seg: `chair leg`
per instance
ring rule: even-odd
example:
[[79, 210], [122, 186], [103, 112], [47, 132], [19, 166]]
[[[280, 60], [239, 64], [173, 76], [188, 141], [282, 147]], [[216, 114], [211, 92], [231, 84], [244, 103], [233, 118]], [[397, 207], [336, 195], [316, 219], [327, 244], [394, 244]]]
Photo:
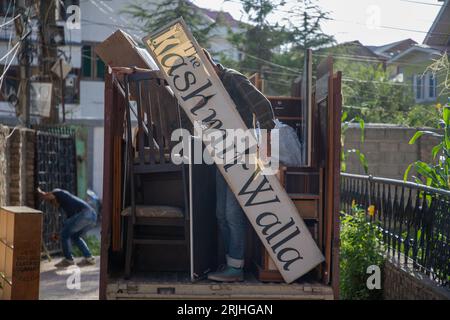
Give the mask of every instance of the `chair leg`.
[[132, 254], [133, 248], [134, 229], [133, 224], [132, 217], [128, 217], [127, 222], [127, 237], [126, 250], [125, 255], [126, 253], [125, 260], [125, 279], [129, 279], [130, 278], [131, 270]]

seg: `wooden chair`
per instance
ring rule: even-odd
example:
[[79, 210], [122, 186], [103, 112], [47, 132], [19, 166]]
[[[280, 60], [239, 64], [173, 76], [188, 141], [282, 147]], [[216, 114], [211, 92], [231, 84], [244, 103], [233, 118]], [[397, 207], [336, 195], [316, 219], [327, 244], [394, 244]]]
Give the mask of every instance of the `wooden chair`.
[[[127, 98], [126, 117], [127, 129], [126, 134], [127, 152], [126, 159], [128, 176], [123, 180], [129, 185], [130, 205], [121, 212], [127, 223], [125, 261], [125, 278], [130, 278], [135, 245], [181, 245], [185, 248], [187, 257], [189, 257], [189, 225], [187, 181], [184, 165], [176, 165], [170, 161], [171, 150], [174, 144], [170, 140], [171, 134], [173, 130], [181, 127], [181, 117], [179, 107], [176, 100], [165, 87], [165, 81], [158, 76], [158, 72], [153, 72], [141, 73], [125, 76], [125, 94]], [[183, 238], [148, 234], [143, 235], [136, 232], [138, 226], [151, 226], [155, 228], [182, 228]], [[131, 114], [133, 113], [137, 121], [137, 134], [133, 140]], [[175, 201], [177, 192], [181, 196], [182, 200]]]

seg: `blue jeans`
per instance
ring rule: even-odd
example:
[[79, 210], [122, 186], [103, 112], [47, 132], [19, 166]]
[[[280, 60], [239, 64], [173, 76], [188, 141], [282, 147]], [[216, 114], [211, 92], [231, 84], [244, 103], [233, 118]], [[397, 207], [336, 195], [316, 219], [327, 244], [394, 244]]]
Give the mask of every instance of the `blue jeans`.
[[247, 227], [247, 219], [235, 196], [227, 184], [219, 170], [216, 170], [216, 214], [218, 222], [218, 226], [223, 239], [225, 249], [227, 264], [229, 266], [237, 268], [243, 268], [244, 264], [245, 246], [245, 242]]
[[85, 209], [79, 213], [72, 216], [64, 221], [62, 230], [61, 234], [62, 246], [63, 254], [66, 259], [72, 260], [73, 258], [71, 250], [71, 240], [75, 243], [82, 253], [84, 257], [91, 257], [92, 255], [88, 247], [82, 237], [88, 230], [94, 228], [96, 223], [97, 217], [95, 212], [89, 209]]

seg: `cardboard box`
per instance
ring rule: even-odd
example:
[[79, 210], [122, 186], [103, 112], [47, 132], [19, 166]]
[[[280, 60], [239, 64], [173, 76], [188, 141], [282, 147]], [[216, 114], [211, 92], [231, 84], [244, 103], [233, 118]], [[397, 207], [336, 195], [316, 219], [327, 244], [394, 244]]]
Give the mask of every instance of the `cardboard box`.
[[0, 242], [6, 242], [6, 212], [0, 211]]
[[4, 280], [2, 276], [1, 275], [0, 273], [0, 300], [3, 300], [4, 293], [4, 289], [5, 285], [4, 284]]
[[95, 52], [103, 61], [107, 65], [111, 67], [130, 67], [135, 66], [141, 68], [156, 70], [158, 69], [153, 60], [145, 49], [140, 48], [130, 35], [119, 29], [104, 41], [95, 47]]
[[5, 300], [10, 300], [12, 296], [12, 287], [10, 283], [9, 283], [5, 280], [3, 280], [3, 295], [2, 299]]
[[12, 281], [13, 265], [14, 262], [13, 259], [14, 252], [13, 254], [13, 249], [9, 247], [4, 247], [6, 248], [5, 253], [5, 267], [4, 278], [8, 280], [8, 281]]
[[14, 242], [14, 222], [15, 216], [11, 212], [5, 211], [6, 219], [6, 243], [7, 245], [12, 247]]
[[0, 275], [5, 273], [6, 253], [6, 245], [2, 242], [0, 242]]
[[1, 207], [0, 212], [6, 215], [6, 221], [7, 229], [6, 233], [7, 239], [7, 244], [2, 243], [2, 247], [5, 248], [4, 279], [5, 285], [3, 291], [3, 298], [19, 300], [38, 299], [39, 295], [40, 261], [42, 230], [42, 212], [26, 207]]

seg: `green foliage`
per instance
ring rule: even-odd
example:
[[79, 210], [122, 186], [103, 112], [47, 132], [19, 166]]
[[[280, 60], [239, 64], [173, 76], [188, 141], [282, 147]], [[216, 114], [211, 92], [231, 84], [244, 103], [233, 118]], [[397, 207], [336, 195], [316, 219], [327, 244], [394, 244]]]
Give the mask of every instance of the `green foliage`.
[[292, 47], [291, 51], [303, 51], [307, 49], [315, 49], [330, 45], [335, 43], [334, 36], [323, 33], [321, 26], [322, 22], [328, 19], [328, 12], [324, 11], [318, 6], [314, 0], [304, 0], [302, 1], [297, 1], [296, 5], [292, 8], [292, 12], [286, 20], [288, 27], [288, 41]]
[[346, 163], [348, 158], [350, 154], [356, 154], [358, 157], [360, 163], [364, 170], [367, 175], [368, 173], [368, 162], [365, 156], [360, 150], [356, 149], [352, 149], [346, 150], [345, 147], [345, 136], [348, 129], [351, 123], [358, 122], [361, 132], [360, 140], [363, 144], [365, 138], [364, 133], [365, 123], [363, 119], [357, 116], [348, 121], [347, 122], [348, 113], [344, 111], [341, 117], [341, 156], [340, 154], [341, 162], [341, 171], [346, 173]]
[[[94, 235], [88, 235], [90, 236], [86, 236], [82, 239], [84, 239], [91, 252], [92, 256], [99, 256], [100, 254], [100, 242], [98, 238]], [[81, 257], [83, 256], [81, 252], [78, 248], [74, 246], [73, 249], [73, 253], [75, 257]]]
[[[212, 29], [217, 25], [214, 23], [209, 23], [204, 17], [200, 10], [187, 0], [183, 0], [143, 1], [134, 0], [136, 1], [128, 6], [121, 12], [130, 16], [141, 24], [143, 31], [152, 32], [164, 26], [177, 18], [182, 17], [192, 32], [194, 36], [201, 46], [207, 47], [208, 42], [210, 38]], [[152, 8], [148, 7], [151, 5], [155, 7]]]
[[269, 0], [240, 0], [247, 18], [250, 23], [243, 23], [239, 26], [246, 31], [239, 33], [234, 33], [230, 32], [229, 40], [239, 49], [245, 52], [244, 60], [240, 62], [240, 66], [257, 71], [261, 71], [266, 61], [270, 61], [274, 55], [273, 50], [285, 43], [286, 39], [285, 29], [277, 23], [273, 24], [268, 21], [268, 16], [276, 9], [284, 6], [285, 2], [284, 0], [273, 1]]
[[434, 163], [428, 163], [421, 161], [416, 161], [408, 166], [404, 174], [404, 180], [407, 180], [411, 170], [413, 167], [420, 176], [413, 176], [413, 179], [418, 183], [437, 188], [450, 190], [450, 105], [445, 105], [442, 110], [442, 118], [440, 121], [441, 127], [445, 130], [443, 135], [430, 131], [421, 130], [416, 132], [410, 140], [408, 144], [414, 144], [419, 139], [424, 136], [431, 136], [439, 138], [441, 141], [433, 147], [432, 152]]
[[345, 110], [349, 113], [349, 117], [359, 116], [367, 122], [378, 123], [395, 123], [404, 122], [404, 116], [410, 109], [413, 104], [413, 96], [410, 88], [401, 83], [392, 82], [387, 71], [383, 70], [382, 66], [370, 64], [368, 65], [359, 64], [358, 66], [353, 65], [352, 69], [344, 70], [343, 99], [343, 103]]
[[438, 86], [439, 93], [437, 94], [440, 96], [450, 96], [450, 62], [449, 57], [447, 52], [444, 52], [440, 58], [434, 60], [434, 62], [428, 67], [426, 71], [431, 71], [435, 75], [440, 74], [441, 82]]
[[[266, 93], [274, 95], [290, 95], [292, 81], [301, 74], [304, 58], [304, 48], [318, 48], [334, 42], [334, 38], [322, 32], [321, 24], [327, 17], [328, 13], [322, 11], [320, 7], [316, 4], [316, 0], [297, 1], [291, 10], [283, 9], [285, 4], [284, 0], [271, 1], [267, 0], [239, 0], [242, 4], [246, 18], [249, 23], [241, 24], [241, 28], [245, 31], [240, 33], [233, 33], [230, 29], [229, 39], [232, 44], [244, 53], [243, 60], [239, 62], [237, 69], [248, 74], [260, 72], [267, 85]], [[269, 22], [268, 17], [272, 14], [279, 14], [281, 13], [286, 17], [278, 23], [274, 24]]]
[[398, 123], [412, 127], [428, 127], [437, 128], [439, 123], [440, 115], [438, 109], [431, 105], [414, 105], [406, 114], [403, 119], [399, 119]]
[[350, 299], [354, 300], [367, 299], [381, 299], [382, 290], [368, 290], [366, 283], [368, 277], [367, 268], [372, 265], [378, 265], [382, 270], [384, 263], [383, 252], [380, 243], [381, 235], [375, 224], [369, 222], [363, 209], [353, 206], [352, 209], [352, 214], [345, 214], [341, 221], [341, 231], [340, 235], [341, 239], [340, 256], [340, 291], [341, 299]]

